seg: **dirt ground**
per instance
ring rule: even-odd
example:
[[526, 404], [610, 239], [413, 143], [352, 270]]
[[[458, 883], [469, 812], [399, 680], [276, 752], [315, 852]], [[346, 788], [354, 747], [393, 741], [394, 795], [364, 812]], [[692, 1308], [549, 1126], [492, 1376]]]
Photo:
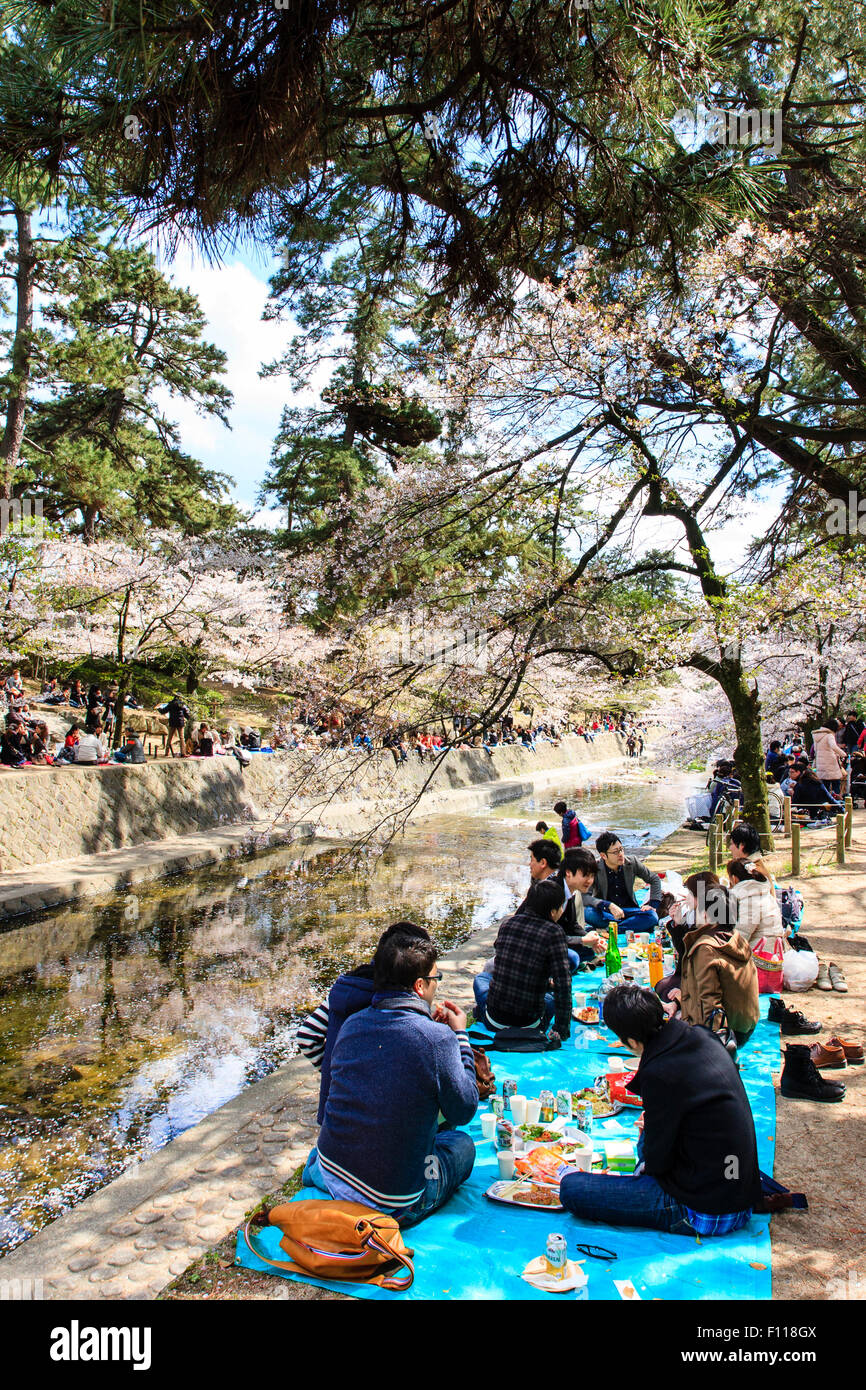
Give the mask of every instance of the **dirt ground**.
[[[826, 1077], [846, 1082], [847, 1092], [842, 1104], [786, 1100], [777, 1090], [776, 1176], [785, 1186], [807, 1194], [809, 1211], [785, 1213], [772, 1217], [773, 1297], [779, 1300], [866, 1299], [866, 1185], [862, 1174], [866, 1151], [866, 1065], [825, 1072]], [[866, 812], [855, 813], [852, 849], [844, 866], [836, 866], [831, 831], [804, 832], [800, 877], [790, 877], [790, 845], [784, 838], [777, 839], [777, 851], [767, 857], [781, 883], [799, 887], [807, 904], [802, 930], [823, 961], [840, 964], [849, 985], [848, 994], [811, 989], [804, 993], [785, 993], [786, 1003], [825, 1025], [817, 1039], [825, 1041], [834, 1035], [866, 1045]], [[176, 1280], [159, 1296], [165, 1300], [231, 1299], [334, 1300], [345, 1296], [234, 1267], [234, 1232]], [[688, 871], [707, 866], [703, 836], [680, 830], [652, 855], [653, 866]], [[262, 1201], [268, 1208], [298, 1189], [299, 1172], [285, 1188]], [[795, 1037], [786, 1041], [798, 1043], [814, 1039]]]

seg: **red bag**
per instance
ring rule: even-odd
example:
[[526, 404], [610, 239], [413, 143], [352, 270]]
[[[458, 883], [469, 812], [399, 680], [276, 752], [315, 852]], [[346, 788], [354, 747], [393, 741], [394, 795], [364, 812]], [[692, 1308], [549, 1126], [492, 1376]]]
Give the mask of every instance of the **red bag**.
[[637, 1073], [634, 1071], [627, 1071], [620, 1073], [609, 1072], [606, 1076], [610, 1098], [612, 1102], [618, 1102], [626, 1106], [642, 1108], [643, 1103], [640, 1097], [628, 1090], [628, 1084]]
[[784, 950], [784, 943], [782, 938], [777, 937], [772, 953], [767, 951], [765, 937], [760, 937], [751, 950], [756, 967], [760, 994], [771, 994], [781, 992], [783, 985], [782, 975]]

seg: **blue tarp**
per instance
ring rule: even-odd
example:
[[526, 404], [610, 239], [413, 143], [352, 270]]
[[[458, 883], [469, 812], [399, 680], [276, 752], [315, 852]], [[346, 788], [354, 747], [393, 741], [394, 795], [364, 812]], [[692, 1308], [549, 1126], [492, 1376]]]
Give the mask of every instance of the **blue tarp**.
[[[612, 1280], [631, 1280], [644, 1300], [770, 1299], [771, 1287], [769, 1216], [755, 1216], [743, 1230], [723, 1237], [689, 1238], [580, 1221], [568, 1214], [521, 1210], [492, 1202], [483, 1193], [499, 1175], [493, 1142], [483, 1140], [478, 1116], [466, 1129], [477, 1144], [477, 1159], [469, 1180], [442, 1209], [405, 1233], [405, 1243], [415, 1249], [415, 1282], [408, 1292], [400, 1294], [370, 1286], [322, 1281], [272, 1270], [249, 1251], [239, 1232], [236, 1259], [239, 1265], [363, 1298], [433, 1300], [586, 1298], [600, 1300], [620, 1298]], [[515, 1076], [522, 1094], [537, 1095], [540, 1089], [581, 1089], [606, 1069], [605, 1057], [617, 1055], [602, 1041], [591, 1041], [580, 1024], [574, 1024], [575, 1035], [557, 1052], [527, 1055], [491, 1053], [499, 1085], [505, 1076]], [[755, 1119], [760, 1165], [764, 1173], [772, 1174], [775, 1136], [775, 1096], [771, 1073], [780, 1066], [779, 1027], [765, 1022], [768, 999], [763, 997], [761, 1020], [748, 1044], [738, 1052], [742, 1076]], [[566, 1237], [572, 1257], [576, 1243], [602, 1246], [619, 1256], [613, 1263], [587, 1259], [582, 1267], [590, 1280], [587, 1289], [556, 1296], [535, 1289], [519, 1277], [528, 1262], [544, 1252], [548, 1231], [558, 1230]], [[276, 1226], [255, 1230], [255, 1243], [272, 1259], [284, 1259]], [[625, 1111], [615, 1118], [627, 1137], [636, 1138], [635, 1112]], [[584, 972], [575, 978], [575, 988], [588, 994], [599, 981]], [[303, 1189], [295, 1200], [322, 1196], [311, 1189]], [[596, 1121], [594, 1139], [609, 1133]], [[600, 1025], [603, 1038], [613, 1043], [615, 1037]]]

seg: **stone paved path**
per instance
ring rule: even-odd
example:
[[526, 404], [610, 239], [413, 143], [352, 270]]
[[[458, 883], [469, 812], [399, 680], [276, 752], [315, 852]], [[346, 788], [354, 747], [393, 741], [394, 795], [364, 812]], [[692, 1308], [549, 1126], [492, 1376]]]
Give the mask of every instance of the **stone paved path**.
[[[162, 1151], [131, 1169], [0, 1260], [0, 1279], [41, 1279], [45, 1299], [150, 1299], [237, 1226], [247, 1211], [289, 1178], [306, 1157], [318, 1134], [315, 1117], [319, 1078], [306, 1059], [298, 1056], [171, 1142]], [[491, 950], [496, 928], [479, 933], [443, 960], [441, 994], [466, 1007], [472, 1006], [472, 979]]]

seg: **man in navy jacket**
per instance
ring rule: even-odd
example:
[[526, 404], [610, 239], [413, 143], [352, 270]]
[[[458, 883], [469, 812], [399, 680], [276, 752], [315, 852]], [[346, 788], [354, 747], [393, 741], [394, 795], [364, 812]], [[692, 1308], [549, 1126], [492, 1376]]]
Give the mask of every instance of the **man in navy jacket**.
[[642, 1060], [629, 1089], [644, 1100], [644, 1130], [637, 1154], [643, 1161], [634, 1177], [577, 1173], [564, 1177], [559, 1189], [565, 1209], [580, 1218], [618, 1225], [649, 1227], [684, 1236], [724, 1235], [747, 1224], [762, 1192], [754, 1124], [749, 1103], [736, 1066], [721, 1041], [706, 1028], [690, 1026], [678, 1018], [667, 1021], [660, 1001], [654, 992], [630, 985], [614, 988], [604, 1001], [604, 1021]]
[[330, 1056], [330, 1081], [319, 1140], [304, 1169], [303, 1184], [322, 1188], [332, 1196], [395, 1215], [401, 1227], [413, 1225], [445, 1203], [471, 1173], [476, 1149], [470, 1136], [452, 1127], [470, 1123], [478, 1104], [474, 1059], [466, 1034], [466, 1015], [448, 1000], [434, 1006], [437, 983], [436, 950], [430, 941], [397, 932], [379, 945], [374, 964], [375, 993], [370, 1004], [344, 1021]]

